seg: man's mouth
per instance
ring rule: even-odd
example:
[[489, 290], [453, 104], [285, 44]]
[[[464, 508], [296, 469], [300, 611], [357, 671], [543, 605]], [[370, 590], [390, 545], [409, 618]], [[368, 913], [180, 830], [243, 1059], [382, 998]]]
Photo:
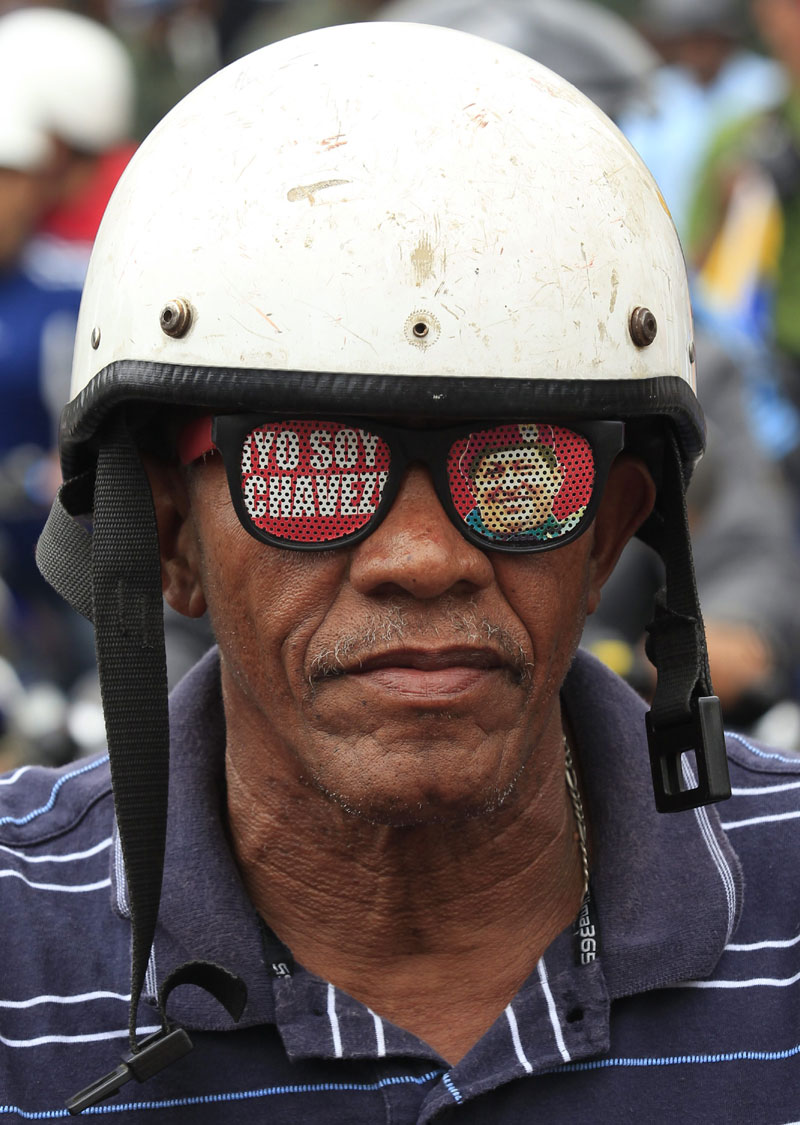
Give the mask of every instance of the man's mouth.
[[399, 667], [427, 671], [434, 671], [456, 666], [474, 668], [486, 670], [506, 665], [506, 659], [491, 649], [458, 646], [439, 649], [428, 649], [410, 648], [396, 649], [361, 657], [349, 667], [345, 667], [344, 671], [353, 674], [359, 674], [389, 667]]
[[419, 698], [451, 697], [473, 689], [487, 686], [495, 673], [504, 672], [516, 679], [520, 678], [505, 656], [491, 649], [457, 646], [435, 649], [407, 648], [389, 650], [363, 656], [346, 663], [336, 672], [340, 675], [351, 676], [365, 689], [373, 688]]

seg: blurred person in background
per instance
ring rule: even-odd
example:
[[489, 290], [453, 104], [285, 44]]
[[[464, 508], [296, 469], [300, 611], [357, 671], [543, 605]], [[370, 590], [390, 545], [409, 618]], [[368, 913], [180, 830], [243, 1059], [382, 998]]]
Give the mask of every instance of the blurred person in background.
[[[712, 676], [728, 723], [747, 728], [788, 699], [785, 723], [770, 728], [770, 737], [786, 747], [800, 750], [800, 722], [795, 701], [800, 663], [800, 557], [795, 506], [784, 477], [756, 440], [751, 394], [746, 394], [746, 374], [709, 329], [698, 329], [698, 392], [710, 427], [705, 461], [688, 491], [698, 587], [705, 617]], [[378, 18], [437, 23], [482, 35], [524, 52], [568, 79], [614, 118], [623, 120], [632, 106], [646, 104], [662, 71], [659, 57], [630, 24], [598, 5], [580, 0], [508, 0], [489, 6], [477, 0], [395, 0], [383, 6]], [[654, 591], [663, 584], [663, 567], [653, 551], [638, 542], [627, 547], [604, 592], [600, 608], [590, 620], [582, 642], [647, 696], [652, 689], [652, 669], [644, 655], [645, 628]], [[678, 2], [671, 7], [687, 21], [691, 10]], [[652, 14], [668, 5], [651, 3]], [[681, 155], [672, 150], [671, 161], [680, 162]], [[722, 8], [711, 4], [719, 18]]]
[[242, 12], [236, 25], [228, 30], [227, 40], [224, 34], [230, 19], [226, 4], [222, 6], [218, 18], [224, 55], [229, 60], [237, 59], [257, 48], [304, 32], [338, 24], [369, 21], [381, 7], [380, 0], [273, 0], [255, 0], [250, 6], [249, 16]]
[[110, 192], [135, 146], [132, 140], [137, 88], [129, 54], [115, 33], [93, 19], [60, 8], [36, 6], [7, 11], [0, 18], [0, 80], [6, 129], [26, 129], [38, 138], [38, 150], [25, 158], [28, 167], [45, 174], [48, 191], [38, 203], [33, 229], [38, 233], [51, 233], [69, 242], [84, 242], [83, 253], [87, 257]]
[[49, 729], [61, 723], [53, 689], [68, 687], [94, 664], [92, 640], [81, 619], [56, 598], [35, 569], [34, 547], [60, 478], [54, 454], [55, 420], [66, 397], [78, 306], [92, 241], [114, 180], [127, 159], [134, 100], [134, 79], [128, 55], [115, 36], [95, 21], [58, 9], [26, 8], [0, 15], [0, 280], [0, 382], [4, 404], [0, 416], [0, 572], [5, 589], [2, 624], [4, 668], [0, 680], [0, 716], [12, 728], [2, 746], [16, 755], [27, 740], [16, 737], [21, 701], [31, 702], [24, 688], [48, 683], [47, 696], [36, 695], [35, 724], [45, 732], [44, 742], [56, 757], [69, 752], [69, 742]]
[[627, 22], [599, 4], [578, 0], [498, 0], [490, 5], [479, 0], [391, 0], [381, 6], [375, 18], [437, 24], [485, 37], [528, 55], [565, 77], [615, 120], [633, 103], [648, 98], [651, 79], [660, 63], [658, 55]]
[[125, 44], [133, 64], [138, 86], [133, 131], [138, 140], [144, 137], [177, 102], [222, 65], [224, 44], [254, 5], [245, 1], [234, 4], [201, 0], [108, 0], [108, 22]]
[[745, 114], [776, 106], [787, 93], [787, 77], [779, 63], [746, 47], [747, 25], [738, 0], [641, 0], [636, 17], [637, 25], [665, 62], [652, 74], [647, 97], [628, 107], [618, 119], [618, 124], [653, 172], [683, 239], [687, 235], [689, 209], [697, 175], [713, 138], [725, 124]]
[[790, 85], [785, 97], [771, 109], [742, 116], [719, 131], [708, 154], [692, 202], [687, 249], [695, 274], [695, 309], [744, 360], [759, 437], [765, 449], [782, 462], [796, 495], [800, 499], [800, 319], [797, 315], [800, 290], [800, 8], [791, 0], [752, 0], [751, 13], [761, 39], [784, 68]]

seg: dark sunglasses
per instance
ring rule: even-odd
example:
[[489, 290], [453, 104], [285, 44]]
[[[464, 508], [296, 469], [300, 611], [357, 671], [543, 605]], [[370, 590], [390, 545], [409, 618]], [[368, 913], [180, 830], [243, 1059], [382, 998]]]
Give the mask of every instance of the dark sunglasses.
[[425, 430], [387, 425], [379, 421], [338, 417], [290, 418], [248, 414], [200, 418], [186, 426], [178, 443], [182, 462], [188, 463], [216, 449], [221, 453], [226, 469], [232, 500], [243, 527], [254, 537], [270, 545], [299, 550], [329, 549], [354, 544], [373, 532], [390, 509], [408, 465], [419, 463], [428, 466], [440, 504], [463, 536], [480, 547], [512, 552], [533, 552], [561, 546], [577, 538], [592, 522], [611, 464], [624, 445], [624, 423], [617, 421], [570, 422], [568, 427], [553, 423], [508, 423]]

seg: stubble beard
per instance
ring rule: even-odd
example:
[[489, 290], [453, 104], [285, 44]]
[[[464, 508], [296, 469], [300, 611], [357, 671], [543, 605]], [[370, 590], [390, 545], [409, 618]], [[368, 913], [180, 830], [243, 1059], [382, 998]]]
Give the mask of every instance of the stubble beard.
[[[440, 607], [435, 621], [425, 620], [418, 614], [410, 614], [401, 603], [389, 603], [358, 629], [338, 636], [334, 643], [315, 653], [310, 659], [305, 702], [312, 706], [321, 687], [372, 655], [389, 647], [405, 646], [421, 640], [489, 647], [504, 658], [503, 670], [513, 684], [521, 689], [520, 709], [524, 708], [533, 688], [533, 663], [520, 642], [504, 627], [479, 614], [473, 605], [445, 605]], [[484, 790], [475, 802], [452, 809], [433, 798], [410, 805], [398, 798], [396, 802], [383, 801], [378, 805], [353, 800], [329, 785], [316, 772], [306, 782], [346, 813], [370, 824], [390, 827], [407, 828], [469, 820], [492, 815], [508, 804], [516, 791], [525, 766], [524, 759], [515, 773], [504, 786]], [[434, 738], [427, 739], [423, 727], [456, 720], [459, 716], [447, 711], [429, 712], [421, 708], [416, 718], [420, 725], [420, 755], [441, 749]]]

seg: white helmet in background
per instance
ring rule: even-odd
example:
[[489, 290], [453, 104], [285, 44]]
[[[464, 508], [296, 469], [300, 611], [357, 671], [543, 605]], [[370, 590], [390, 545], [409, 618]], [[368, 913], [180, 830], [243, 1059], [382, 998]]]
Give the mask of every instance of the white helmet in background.
[[[50, 138], [57, 138], [71, 148], [86, 154], [98, 154], [126, 139], [132, 129], [135, 86], [133, 66], [125, 47], [111, 31], [93, 20], [69, 11], [39, 7], [18, 9], [0, 16], [0, 141], [0, 166], [29, 171], [41, 166], [49, 155]], [[18, 138], [23, 131], [29, 135], [28, 143], [23, 146]]]
[[[446, 424], [463, 420], [615, 420], [625, 422], [627, 446], [648, 459], [658, 486], [657, 507], [642, 532], [665, 556], [669, 595], [654, 625], [654, 662], [671, 666], [654, 699], [648, 731], [658, 805], [665, 810], [690, 807], [725, 795], [724, 742], [710, 687], [685, 519], [684, 486], [705, 439], [694, 387], [694, 346], [686, 273], [675, 228], [650, 174], [613, 124], [573, 86], [525, 56], [474, 36], [438, 27], [378, 22], [323, 29], [269, 46], [218, 72], [173, 109], [140, 147], [119, 182], [96, 238], [80, 314], [71, 397], [62, 417], [61, 444], [65, 482], [39, 546], [40, 567], [58, 590], [94, 620], [117, 810], [135, 932], [130, 1034], [137, 1060], [135, 1017], [157, 914], [166, 809], [168, 739], [159, 552], [152, 502], [137, 446], [137, 427], [150, 436], [173, 412], [314, 411], [371, 417], [422, 415]], [[696, 752], [700, 787], [684, 790], [679, 761], [688, 749]], [[186, 1049], [165, 1029], [148, 1050], [169, 1057]], [[117, 1088], [113, 1075], [75, 1099], [85, 1106]], [[92, 534], [78, 517], [92, 512]]]

